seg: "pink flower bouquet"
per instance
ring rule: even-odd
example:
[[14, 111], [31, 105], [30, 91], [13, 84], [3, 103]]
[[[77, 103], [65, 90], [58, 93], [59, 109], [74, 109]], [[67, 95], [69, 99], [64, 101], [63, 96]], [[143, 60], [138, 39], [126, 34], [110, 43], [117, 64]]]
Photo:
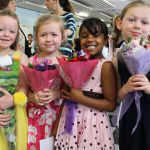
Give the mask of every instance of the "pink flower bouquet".
[[[92, 60], [87, 60], [89, 59], [85, 57], [87, 56], [83, 56], [83, 52], [81, 50], [78, 54], [74, 53], [73, 57], [72, 58], [68, 57], [69, 58], [63, 58], [63, 60], [58, 58], [57, 59], [59, 63], [56, 67], [64, 81], [71, 87], [76, 88], [74, 89], [79, 89], [81, 88], [83, 84], [85, 84], [88, 79], [93, 71], [95, 67], [98, 63], [98, 59]], [[72, 134], [72, 124], [74, 121], [78, 103], [73, 102], [68, 100], [65, 100], [66, 109], [67, 109], [66, 113], [65, 128], [66, 126], [64, 133], [67, 133]]]

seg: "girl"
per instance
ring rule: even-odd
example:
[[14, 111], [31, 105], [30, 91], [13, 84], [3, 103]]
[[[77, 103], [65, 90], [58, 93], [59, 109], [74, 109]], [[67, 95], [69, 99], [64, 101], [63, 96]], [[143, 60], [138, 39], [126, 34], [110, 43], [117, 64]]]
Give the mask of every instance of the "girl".
[[[62, 98], [62, 90], [61, 92], [63, 82], [59, 75], [53, 84], [56, 84], [55, 90], [45, 89], [42, 91], [35, 93], [29, 92], [28, 96], [29, 102], [27, 106], [28, 116], [29, 121], [28, 134], [28, 149], [31, 150], [29, 149], [39, 150], [40, 148], [40, 140], [50, 137], [51, 129], [54, 124], [62, 101], [61, 96]], [[53, 64], [57, 64], [58, 63], [56, 57], [62, 58], [62, 55], [58, 50], [60, 46], [64, 39], [64, 28], [62, 19], [48, 14], [49, 15], [42, 15], [37, 21], [35, 31], [36, 35], [36, 39], [41, 49], [41, 53], [34, 56], [29, 59], [30, 63], [33, 64], [38, 60], [47, 59], [51, 59]], [[36, 125], [34, 125], [34, 117], [36, 117], [35, 113], [37, 112], [39, 117], [39, 119]], [[44, 105], [46, 105], [46, 107], [40, 107]], [[44, 137], [43, 135], [44, 132]]]
[[[7, 58], [10, 60], [15, 57], [20, 60], [21, 64], [28, 65], [28, 59], [26, 55], [16, 51], [19, 37], [19, 22], [17, 17], [15, 13], [14, 14], [11, 10], [5, 9], [7, 10], [0, 11], [0, 65], [2, 62], [2, 58], [6, 58], [6, 55], [10, 55]], [[16, 150], [26, 150], [27, 148], [27, 126], [27, 118], [25, 106], [16, 106], [16, 118], [17, 120], [16, 125], [17, 129], [16, 144]], [[10, 93], [1, 88], [0, 91], [4, 94], [0, 99], [0, 127], [2, 127], [3, 127], [10, 124], [10, 119], [15, 116], [11, 116], [11, 114], [5, 115], [3, 115], [4, 111], [5, 110], [9, 108], [13, 108], [15, 102], [15, 98]], [[22, 92], [26, 95], [28, 91], [28, 87], [24, 79], [23, 74], [22, 67], [20, 67], [20, 69], [19, 78], [18, 75], [14, 76], [12, 76], [10, 88], [15, 87], [15, 85], [13, 85], [15, 79], [16, 82], [19, 79], [18, 85], [17, 86], [15, 92]], [[7, 141], [3, 134], [2, 129], [0, 128], [0, 149], [3, 150], [7, 150]], [[13, 63], [8, 64], [8, 68], [10, 67], [12, 68], [17, 60], [15, 59], [14, 58]], [[10, 79], [9, 75], [8, 77], [6, 76], [7, 83], [5, 83], [5, 87], [4, 85], [0, 85], [4, 87], [7, 88], [6, 86], [10, 80]], [[2, 77], [0, 74], [1, 79], [1, 83], [3, 79], [3, 74]], [[18, 56], [18, 57], [15, 56], [19, 55]]]
[[[150, 84], [149, 82], [150, 78], [150, 74], [149, 72], [146, 76], [144, 75], [139, 74], [132, 76], [125, 66], [115, 57], [114, 56], [113, 63], [114, 65], [117, 73], [118, 81], [118, 101], [123, 101], [123, 100], [130, 92], [137, 91], [142, 91], [142, 96], [140, 100], [141, 117], [137, 127], [134, 133], [132, 134], [131, 134], [134, 127], [136, 123], [137, 116], [137, 112], [136, 108], [135, 101], [131, 104], [127, 111], [121, 119], [119, 129], [120, 127], [119, 138], [119, 142], [120, 150], [149, 150], [150, 148], [150, 128], [149, 130], [150, 122], [149, 118], [150, 114], [150, 100], [149, 102], [150, 96]], [[121, 17], [117, 19], [117, 28], [123, 33], [125, 40], [125, 42], [128, 42], [129, 37], [133, 39], [139, 39], [143, 38], [143, 40], [145, 40], [150, 32], [150, 5], [148, 2], [140, 1], [136, 1], [131, 3], [130, 3], [125, 7], [121, 13]]]
[[[28, 42], [24, 33], [20, 27], [19, 30], [19, 40], [18, 44], [17, 49], [18, 50], [24, 53], [29, 57], [31, 55], [30, 50], [28, 47]], [[17, 0], [0, 0], [0, 10], [2, 10], [6, 8], [7, 8], [14, 12], [15, 14], [16, 10], [16, 6], [17, 8], [16, 1]]]
[[60, 48], [60, 52], [65, 56], [72, 56], [72, 51], [71, 47], [72, 43], [72, 39], [75, 33], [76, 28], [75, 27], [74, 12], [73, 8], [70, 3], [69, 0], [46, 0], [45, 3], [46, 6], [49, 11], [53, 11], [55, 13], [52, 15], [58, 16], [64, 20], [65, 33], [65, 37], [66, 41], [62, 44]]
[[89, 79], [86, 85], [81, 88], [81, 90], [76, 90], [72, 88], [69, 93], [65, 91], [66, 95], [67, 96], [63, 96], [63, 97], [75, 102], [78, 102], [78, 107], [76, 107], [77, 111], [73, 125], [73, 130], [72, 128], [73, 133], [72, 135], [68, 134], [64, 134], [65, 122], [65, 111], [67, 106], [64, 106], [58, 128], [57, 133], [55, 145], [56, 149], [67, 150], [65, 149], [81, 150], [85, 149], [87, 150], [114, 149], [114, 141], [107, 113], [106, 111], [112, 111], [115, 109], [117, 97], [117, 81], [115, 71], [111, 62], [106, 60], [102, 54], [102, 50], [104, 45], [106, 45], [108, 38], [108, 30], [105, 24], [100, 19], [94, 18], [90, 18], [85, 20], [84, 20], [80, 28], [79, 34], [80, 40], [81, 49], [88, 51], [90, 55], [90, 59], [99, 59], [99, 62]]

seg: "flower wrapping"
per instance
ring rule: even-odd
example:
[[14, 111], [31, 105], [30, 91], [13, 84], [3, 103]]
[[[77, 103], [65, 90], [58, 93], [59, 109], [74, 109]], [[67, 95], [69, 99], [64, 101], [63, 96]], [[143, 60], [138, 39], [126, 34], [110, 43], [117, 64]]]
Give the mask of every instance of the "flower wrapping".
[[[9, 92], [12, 96], [14, 94], [18, 83], [18, 79], [20, 67], [20, 58], [21, 52], [16, 52], [12, 58], [12, 55], [9, 55], [9, 57], [11, 57], [13, 61], [13, 65], [9, 66], [0, 67], [0, 88], [2, 88]], [[8, 150], [16, 150], [16, 110], [15, 106], [13, 106], [5, 110], [3, 114], [7, 115], [10, 114], [12, 115], [12, 117], [9, 124], [2, 128], [3, 133], [7, 140], [7, 144]], [[4, 96], [3, 95], [2, 91], [1, 93], [0, 91], [0, 97]]]
[[[140, 42], [138, 41], [140, 40], [132, 40], [127, 44], [123, 43], [118, 53], [117, 52], [117, 57], [120, 62], [124, 64], [132, 75], [138, 74], [142, 74], [146, 75], [150, 70], [150, 60], [149, 58], [150, 54], [150, 50], [149, 46], [147, 49], [147, 43], [142, 43], [142, 38]], [[128, 94], [124, 100], [123, 99], [121, 111], [119, 119], [120, 120], [126, 112], [134, 100], [135, 100], [135, 102], [137, 110], [137, 120], [135, 126], [132, 131], [132, 134], [136, 129], [141, 116], [140, 105], [140, 99], [142, 95], [142, 92], [140, 91], [136, 91]], [[114, 126], [116, 126], [120, 108], [118, 108], [112, 118], [112, 122]]]
[[[28, 102], [27, 106], [28, 118], [28, 145], [28, 149], [30, 149], [33, 147], [37, 148], [35, 149], [40, 149], [40, 145], [39, 144], [41, 139], [49, 138], [50, 136], [51, 131], [54, 125], [59, 112], [60, 107], [62, 102], [62, 99], [57, 99], [50, 102], [50, 103], [43, 106], [36, 105], [36, 104], [32, 102]], [[52, 61], [44, 59], [45, 60], [36, 61], [36, 64], [32, 65], [31, 64], [27, 65], [30, 67], [23, 66], [24, 71], [26, 80], [33, 92], [36, 92], [44, 90], [46, 88], [50, 89], [59, 90], [62, 88], [63, 82], [55, 66], [56, 65], [51, 65]]]
[[[67, 84], [71, 87], [75, 88], [76, 89], [80, 89], [86, 82], [90, 76], [93, 71], [95, 67], [98, 63], [98, 59], [85, 61], [87, 59], [83, 59], [83, 57], [80, 57], [84, 60], [82, 61], [76, 56], [78, 55], [74, 56], [76, 57], [70, 58], [69, 57], [70, 61], [64, 61], [64, 58], [63, 60], [58, 58], [57, 59], [59, 63], [60, 64], [56, 66], [61, 76], [66, 83]], [[78, 105], [78, 103], [70, 101], [66, 99], [65, 100], [66, 118], [65, 123], [65, 127], [64, 134], [67, 133], [72, 134], [72, 128], [74, 121], [77, 109], [76, 108]], [[70, 62], [71, 60], [72, 58], [72, 62]], [[78, 60], [74, 59], [77, 58]]]

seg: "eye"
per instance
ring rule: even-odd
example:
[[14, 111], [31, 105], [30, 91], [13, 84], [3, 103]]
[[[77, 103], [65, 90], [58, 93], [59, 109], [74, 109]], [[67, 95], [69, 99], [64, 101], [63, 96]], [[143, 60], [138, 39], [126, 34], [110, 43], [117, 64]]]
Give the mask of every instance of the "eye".
[[146, 25], [147, 24], [149, 23], [146, 21], [141, 22]]
[[54, 33], [51, 35], [56, 36], [58, 35]]
[[3, 29], [0, 29], [0, 31], [3, 31]]
[[135, 20], [131, 18], [131, 19], [128, 20], [131, 22], [135, 21]]
[[10, 31], [10, 33], [15, 33], [15, 31]]
[[99, 34], [94, 34], [93, 37], [99, 37], [101, 35]]
[[47, 36], [45, 34], [41, 34], [42, 38], [43, 37]]

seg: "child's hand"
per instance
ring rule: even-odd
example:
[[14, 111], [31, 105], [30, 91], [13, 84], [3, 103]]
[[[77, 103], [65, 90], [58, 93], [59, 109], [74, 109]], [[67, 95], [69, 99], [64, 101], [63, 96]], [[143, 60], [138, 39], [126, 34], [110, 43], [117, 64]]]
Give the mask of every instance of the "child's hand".
[[5, 112], [0, 110], [0, 127], [3, 127], [10, 123], [10, 121], [9, 121], [11, 118], [12, 117], [11, 114], [5, 115], [3, 115], [1, 114]]
[[78, 102], [79, 99], [82, 99], [80, 98], [84, 96], [82, 90], [77, 90], [72, 88], [71, 87], [70, 92], [64, 91], [64, 90], [62, 91], [66, 94], [62, 96], [62, 97], [75, 102]]
[[44, 104], [42, 100], [40, 98], [40, 94], [43, 92], [40, 91], [36, 93], [34, 93], [34, 101], [33, 101], [36, 105], [43, 106]]
[[145, 93], [150, 95], [150, 83], [146, 76], [141, 74], [137, 74], [133, 76], [132, 80], [131, 85], [133, 89], [131, 90], [138, 91], [144, 91]]
[[0, 87], [0, 91], [4, 94], [1, 98], [0, 96], [0, 110], [4, 110], [13, 106], [14, 106], [13, 96], [7, 91], [1, 88]]
[[135, 91], [133, 90], [134, 86], [132, 86], [132, 81], [134, 77], [135, 76], [131, 76], [128, 80], [124, 86], [126, 93], [129, 93]]
[[58, 90], [45, 89], [37, 95], [39, 96], [39, 97], [42, 103], [47, 104], [56, 99], [61, 98], [62, 94], [61, 95], [62, 92]]

